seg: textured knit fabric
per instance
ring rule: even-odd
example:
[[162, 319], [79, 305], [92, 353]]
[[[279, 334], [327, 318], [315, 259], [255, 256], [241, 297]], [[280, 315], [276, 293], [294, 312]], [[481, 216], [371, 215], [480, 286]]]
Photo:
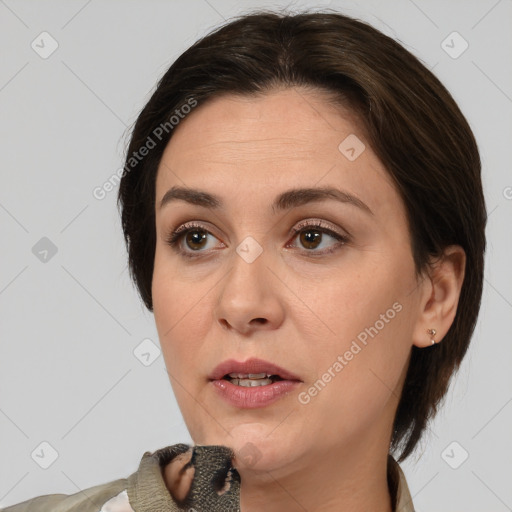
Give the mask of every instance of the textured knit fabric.
[[[2, 509], [0, 512], [233, 512], [239, 512], [240, 484], [239, 474], [231, 465], [232, 453], [229, 448], [222, 446], [194, 446], [190, 463], [195, 469], [192, 485], [186, 499], [180, 503], [174, 500], [165, 485], [162, 469], [177, 456], [188, 451], [191, 447], [185, 444], [176, 444], [156, 451], [144, 453], [137, 471], [126, 478], [89, 488], [72, 495], [56, 494], [37, 497], [16, 505]], [[414, 512], [411, 496], [403, 473], [399, 465], [390, 455], [388, 459], [388, 482], [394, 512]]]

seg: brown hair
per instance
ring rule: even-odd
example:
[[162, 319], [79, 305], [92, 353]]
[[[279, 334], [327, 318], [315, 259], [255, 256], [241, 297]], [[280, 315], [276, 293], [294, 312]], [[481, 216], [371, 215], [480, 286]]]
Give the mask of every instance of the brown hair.
[[[425, 350], [413, 346], [407, 375], [394, 421], [391, 450], [401, 450], [399, 461], [411, 454], [428, 422], [435, 414], [447, 390], [449, 381], [465, 354], [476, 323], [482, 293], [485, 241], [486, 212], [480, 174], [481, 166], [477, 145], [469, 125], [450, 94], [435, 76], [415, 57], [394, 40], [365, 23], [335, 12], [290, 14], [260, 11], [234, 19], [198, 41], [178, 58], [160, 80], [155, 91], [136, 121], [126, 155], [125, 171], [120, 184], [118, 199], [129, 257], [130, 273], [147, 308], [152, 311], [151, 289], [156, 239], [154, 208], [156, 174], [163, 151], [172, 134], [171, 115], [188, 111], [181, 107], [196, 101], [200, 105], [208, 99], [225, 93], [255, 95], [285, 86], [315, 87], [335, 95], [356, 114], [363, 124], [369, 143], [393, 179], [407, 209], [413, 257], [418, 274], [428, 268], [430, 257], [441, 255], [447, 245], [458, 244], [466, 251], [466, 271], [455, 319], [442, 342]], [[141, 147], [148, 147], [152, 147], [143, 158], [133, 158]]]

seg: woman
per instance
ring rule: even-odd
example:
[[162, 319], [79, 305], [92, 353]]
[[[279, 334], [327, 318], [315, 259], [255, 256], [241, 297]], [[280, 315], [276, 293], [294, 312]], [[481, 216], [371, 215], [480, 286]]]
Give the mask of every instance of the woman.
[[232, 21], [194, 44], [173, 63], [136, 121], [128, 150], [118, 197], [132, 276], [147, 308], [153, 311], [170, 381], [195, 446], [177, 444], [144, 455], [137, 473], [72, 495], [46, 495], [6, 509], [10, 512], [30, 510], [89, 511], [291, 511], [370, 510], [382, 512], [415, 510], [405, 478], [398, 464], [413, 452], [468, 347], [479, 309], [482, 290], [486, 216], [477, 146], [467, 122], [447, 90], [416, 58], [393, 40], [364, 23], [336, 13], [288, 15], [258, 12]]

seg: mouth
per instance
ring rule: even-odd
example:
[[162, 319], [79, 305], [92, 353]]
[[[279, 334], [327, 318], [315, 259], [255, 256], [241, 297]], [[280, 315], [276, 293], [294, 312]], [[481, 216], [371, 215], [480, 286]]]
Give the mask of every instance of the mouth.
[[216, 367], [209, 378], [219, 396], [232, 406], [244, 409], [251, 409], [265, 407], [293, 392], [303, 381], [298, 377], [282, 367], [266, 361], [252, 358], [244, 362], [232, 360], [225, 361]]
[[300, 378], [289, 371], [273, 363], [259, 359], [252, 358], [244, 362], [240, 362], [235, 360], [227, 360], [218, 365], [212, 372], [208, 379], [213, 380], [229, 380], [232, 384], [244, 387], [252, 387], [268, 385], [281, 380], [296, 381], [302, 382]]

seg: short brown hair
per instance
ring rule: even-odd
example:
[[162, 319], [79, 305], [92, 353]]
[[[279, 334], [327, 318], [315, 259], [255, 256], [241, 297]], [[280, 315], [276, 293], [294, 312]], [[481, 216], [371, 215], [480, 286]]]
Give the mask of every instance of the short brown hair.
[[[361, 120], [370, 145], [394, 181], [407, 209], [412, 251], [417, 274], [428, 268], [430, 258], [441, 255], [445, 247], [454, 244], [461, 245], [466, 254], [466, 271], [455, 319], [443, 341], [427, 350], [413, 346], [407, 375], [394, 421], [391, 448], [400, 451], [400, 461], [410, 455], [446, 393], [450, 379], [466, 353], [479, 313], [483, 282], [486, 212], [481, 180], [481, 165], [477, 145], [468, 123], [448, 91], [422, 63], [397, 42], [365, 23], [335, 12], [291, 14], [260, 11], [236, 18], [198, 41], [178, 58], [160, 80], [155, 91], [136, 121], [127, 150], [125, 169], [120, 185], [118, 200], [129, 257], [130, 273], [147, 308], [152, 311], [151, 288], [155, 250], [155, 187], [157, 170], [165, 147], [172, 135], [169, 119], [176, 110], [193, 100], [201, 104], [208, 99], [227, 93], [248, 95], [263, 94], [277, 87], [296, 86], [314, 87], [332, 93]], [[151, 139], [154, 146], [143, 158], [135, 160], [133, 155]]]

